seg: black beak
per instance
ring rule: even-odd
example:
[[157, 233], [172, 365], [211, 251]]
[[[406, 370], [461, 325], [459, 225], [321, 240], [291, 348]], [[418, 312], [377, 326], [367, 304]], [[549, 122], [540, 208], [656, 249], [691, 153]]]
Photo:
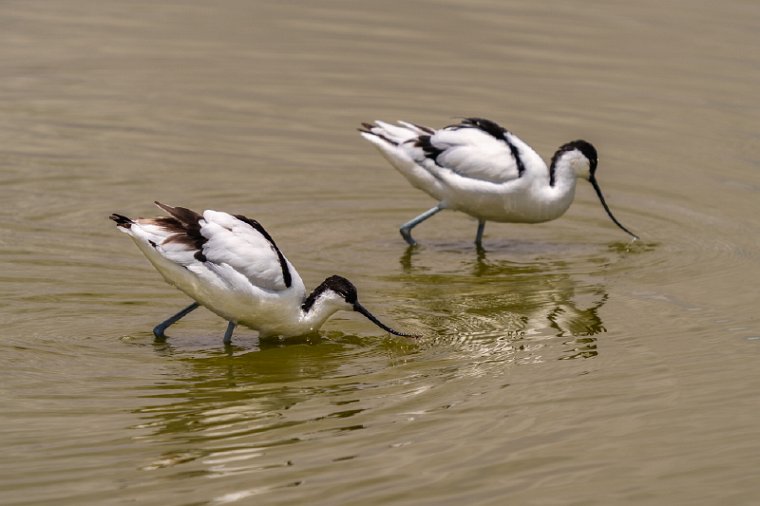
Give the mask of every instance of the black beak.
[[610, 210], [603, 196], [602, 192], [594, 175], [590, 175], [589, 181], [595, 190], [606, 212], [611, 219], [616, 225], [635, 239], [638, 241], [639, 237], [624, 226], [616, 219]]
[[387, 332], [398, 336], [405, 337], [416, 338], [420, 336], [404, 333], [395, 330], [389, 327], [381, 322], [363, 306], [357, 302], [353, 304], [353, 309], [363, 315], [376, 325]]

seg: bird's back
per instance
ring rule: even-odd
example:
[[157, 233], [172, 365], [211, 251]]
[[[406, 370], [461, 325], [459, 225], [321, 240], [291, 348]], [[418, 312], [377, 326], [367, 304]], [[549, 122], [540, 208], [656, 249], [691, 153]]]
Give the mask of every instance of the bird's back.
[[306, 292], [301, 278], [266, 231], [255, 220], [222, 212], [207, 210], [201, 215], [183, 208], [158, 205], [169, 213], [171, 217], [129, 219], [124, 217], [114, 218], [120, 229], [129, 234], [151, 262], [167, 281], [200, 303], [228, 320], [252, 322], [263, 318], [271, 309], [296, 311]]
[[478, 118], [468, 118], [457, 124], [437, 130], [404, 122], [394, 125], [379, 121], [374, 124], [365, 124], [362, 133], [365, 138], [402, 163], [410, 159], [436, 177], [442, 171], [451, 171], [462, 177], [494, 183], [506, 183], [520, 178], [527, 172], [548, 172], [547, 166], [534, 150], [515, 135], [493, 122]]

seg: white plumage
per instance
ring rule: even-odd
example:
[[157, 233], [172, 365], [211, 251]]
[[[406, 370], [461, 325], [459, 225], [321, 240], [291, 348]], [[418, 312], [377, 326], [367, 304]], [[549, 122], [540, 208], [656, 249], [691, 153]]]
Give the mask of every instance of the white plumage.
[[609, 217], [622, 229], [635, 238], [634, 234], [620, 224], [608, 208], [595, 177], [597, 154], [595, 148], [588, 142], [581, 140], [570, 142], [559, 148], [548, 166], [534, 150], [515, 135], [494, 122], [479, 118], [468, 118], [457, 124], [437, 130], [402, 121], [395, 125], [379, 121], [373, 124], [365, 123], [360, 131], [362, 136], [377, 147], [381, 154], [415, 187], [425, 192], [438, 201], [438, 205], [400, 227], [401, 234], [410, 245], [416, 244], [411, 235], [412, 228], [443, 209], [462, 211], [478, 219], [479, 223], [476, 242], [480, 247], [485, 222], [540, 223], [558, 218], [568, 209], [573, 200], [577, 178], [584, 178], [592, 184]]
[[359, 303], [354, 285], [340, 276], [330, 276], [307, 297], [304, 283], [293, 266], [281, 252], [272, 238], [259, 223], [244, 216], [209, 210], [200, 215], [186, 208], [168, 206], [155, 202], [171, 216], [146, 219], [133, 219], [117, 214], [110, 215], [120, 230], [128, 234], [168, 283], [175, 286], [197, 301], [153, 329], [157, 338], [163, 338], [166, 328], [202, 304], [229, 322], [224, 342], [229, 344], [235, 325], [241, 324], [259, 331], [260, 335], [289, 337], [314, 332], [337, 310], [350, 310], [359, 312], [385, 330], [398, 335], [406, 335], [384, 325]]

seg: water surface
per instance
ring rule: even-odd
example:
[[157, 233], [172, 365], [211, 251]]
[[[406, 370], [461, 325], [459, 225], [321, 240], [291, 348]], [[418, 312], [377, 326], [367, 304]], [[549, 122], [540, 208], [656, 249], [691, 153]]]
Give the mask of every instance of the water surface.
[[[737, 0], [714, 2], [445, 2], [128, 2], [75, 0], [67, 2], [4, 2], [0, 10], [0, 136], [0, 320], [2, 411], [0, 497], [2, 504], [505, 504], [754, 504], [759, 494], [760, 333], [756, 288], [760, 282], [758, 90], [760, 5]], [[151, 216], [153, 199], [202, 210], [208, 207], [246, 214], [264, 223], [310, 287], [335, 272], [355, 281], [364, 305], [393, 325], [425, 334], [418, 342], [387, 336], [362, 318], [339, 314], [318, 335], [285, 343], [259, 341], [255, 332], [240, 328], [229, 351], [220, 344], [226, 323], [201, 309], [173, 328], [167, 343], [153, 343], [151, 327], [189, 302], [162, 280], [107, 217], [111, 212]], [[406, 183], [354, 130], [363, 121], [404, 119], [440, 127], [462, 116], [485, 116], [502, 123], [548, 158], [560, 144], [580, 137], [595, 143], [600, 153], [599, 180], [617, 217], [643, 238], [634, 244], [608, 220], [589, 186], [581, 183], [574, 205], [562, 219], [539, 225], [488, 224], [483, 253], [474, 249], [475, 220], [445, 212], [414, 230], [421, 247], [408, 251], [396, 229], [434, 203]]]

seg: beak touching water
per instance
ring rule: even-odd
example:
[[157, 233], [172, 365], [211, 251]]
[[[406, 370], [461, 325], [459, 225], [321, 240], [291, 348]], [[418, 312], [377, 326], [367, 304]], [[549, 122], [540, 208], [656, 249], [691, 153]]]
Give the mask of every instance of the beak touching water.
[[592, 174], [589, 181], [595, 190], [606, 212], [613, 222], [620, 228], [631, 236], [636, 240], [640, 238], [624, 226], [615, 218], [608, 206], [603, 196], [602, 192], [598, 183], [594, 175]]
[[405, 333], [397, 331], [389, 327], [381, 322], [371, 313], [363, 306], [358, 302], [354, 302], [353, 309], [357, 312], [363, 315], [376, 325], [387, 332], [399, 336], [403, 337], [418, 338], [419, 336], [412, 334]]

